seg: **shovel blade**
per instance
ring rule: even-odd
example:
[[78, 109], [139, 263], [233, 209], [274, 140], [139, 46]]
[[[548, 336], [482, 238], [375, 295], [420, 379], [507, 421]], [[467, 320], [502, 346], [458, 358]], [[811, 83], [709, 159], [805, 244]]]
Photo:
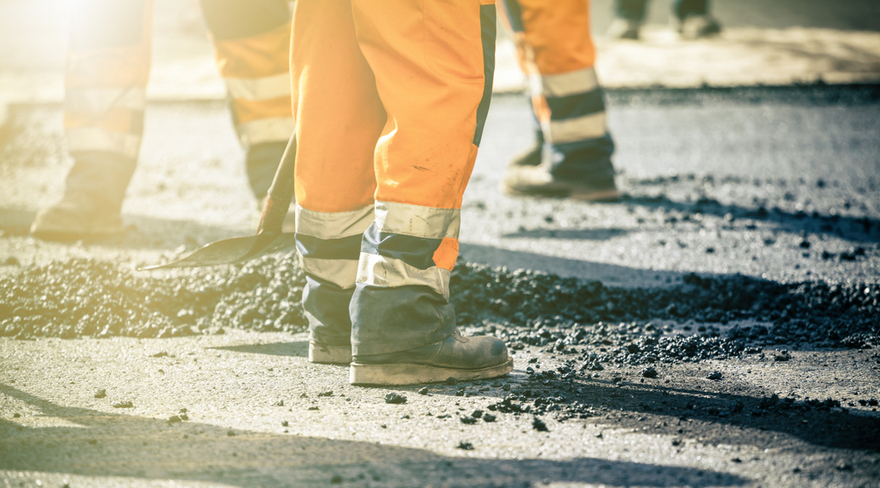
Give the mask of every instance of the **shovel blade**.
[[141, 270], [148, 270], [189, 267], [199, 267], [240, 263], [252, 260], [265, 255], [295, 249], [295, 233], [270, 233], [264, 232], [253, 236], [236, 237], [219, 240], [205, 245], [187, 256], [169, 263], [141, 268]]

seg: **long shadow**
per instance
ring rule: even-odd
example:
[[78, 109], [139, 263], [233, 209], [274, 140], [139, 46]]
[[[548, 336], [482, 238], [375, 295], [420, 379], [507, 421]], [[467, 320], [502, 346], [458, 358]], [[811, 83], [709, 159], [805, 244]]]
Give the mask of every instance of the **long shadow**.
[[289, 357], [299, 357], [308, 358], [308, 341], [294, 341], [292, 342], [280, 342], [268, 344], [256, 344], [233, 346], [224, 346], [212, 348], [213, 349], [244, 353], [274, 355]]
[[[123, 215], [123, 219], [126, 225], [125, 231], [121, 235], [109, 237], [92, 239], [88, 242], [122, 248], [136, 248], [149, 247], [161, 249], [173, 249], [181, 245], [201, 245], [203, 239], [214, 240], [235, 235], [242, 235], [241, 231], [233, 229], [214, 226], [204, 225], [194, 221], [152, 218], [153, 217]], [[25, 236], [29, 234], [30, 227], [36, 216], [36, 211], [10, 208], [0, 208], [0, 229], [8, 236]]]
[[[185, 246], [189, 251], [214, 241], [230, 237], [252, 235], [254, 231], [245, 229], [208, 225], [190, 220], [165, 219], [135, 215], [123, 215], [124, 230], [120, 235], [83, 239], [85, 243], [123, 249], [151, 249], [170, 250]], [[5, 208], [0, 208], [0, 230], [6, 236], [27, 236], [30, 232], [30, 227], [36, 215], [36, 211]], [[292, 211], [284, 224], [283, 231], [293, 231]], [[254, 220], [253, 226], [255, 229], [258, 222]]]
[[673, 201], [664, 195], [654, 197], [626, 195], [622, 201], [626, 204], [637, 205], [655, 210], [661, 207], [686, 213], [697, 213], [708, 214], [720, 217], [730, 214], [736, 219], [747, 219], [763, 221], [775, 224], [778, 229], [793, 233], [802, 231], [811, 235], [835, 235], [853, 242], [872, 243], [880, 239], [880, 220], [863, 217], [815, 214], [809, 214], [805, 212], [791, 212], [776, 207], [769, 209], [760, 208], [752, 209], [737, 205], [725, 205], [713, 199], [704, 197], [692, 202]]
[[598, 240], [607, 240], [628, 234], [630, 230], [614, 228], [610, 229], [520, 229], [519, 231], [502, 235], [502, 237], [509, 238], [515, 238], [519, 237], [528, 238], [554, 238], [559, 239]]
[[514, 251], [476, 244], [462, 242], [460, 246], [462, 258], [469, 262], [474, 262], [494, 267], [505, 267], [510, 270], [525, 269], [544, 272], [564, 277], [573, 277], [600, 281], [607, 286], [662, 286], [668, 283], [677, 283], [688, 273], [660, 270], [641, 269], [584, 260], [563, 258], [520, 251]]
[[[681, 430], [682, 422], [691, 419], [708, 422], [718, 427], [713, 429], [700, 429], [698, 433], [703, 442], [715, 444], [755, 444], [756, 431], [768, 431], [786, 434], [814, 445], [836, 448], [880, 451], [880, 417], [851, 414], [831, 405], [815, 402], [809, 405], [775, 397], [767, 391], [766, 396], [717, 392], [661, 385], [659, 379], [639, 383], [623, 381], [582, 379], [565, 381], [552, 380], [527, 381], [516, 390], [519, 400], [514, 402], [540, 409], [541, 405], [548, 405], [547, 397], [554, 397], [546, 411], [555, 412], [564, 417], [597, 417], [592, 421], [613, 423], [614, 428], [645, 428], [645, 414], [672, 420], [659, 425], [651, 423], [651, 433], [690, 436]], [[762, 447], [785, 446], [787, 440], [767, 435]], [[612, 412], [608, 416], [601, 412]]]
[[[529, 406], [532, 412], [544, 412], [562, 417], [591, 418], [593, 422], [613, 424], [614, 428], [643, 428], [646, 424], [645, 413], [655, 416], [654, 422], [649, 422], [653, 433], [689, 437], [688, 433], [679, 431], [684, 420], [691, 419], [707, 422], [716, 427], [699, 431], [702, 442], [714, 444], [755, 444], [757, 431], [771, 431], [799, 438], [810, 444], [834, 448], [873, 450], [880, 452], [880, 417], [850, 414], [829, 405], [793, 403], [746, 385], [741, 388], [751, 390], [751, 394], [724, 393], [661, 384], [662, 379], [647, 380], [643, 383], [597, 379], [544, 380], [540, 374], [533, 376], [517, 371], [503, 378], [459, 385], [428, 385], [430, 395], [461, 396], [464, 389], [470, 395], [500, 398], [513, 394], [515, 405]], [[259, 354], [304, 356], [306, 342], [299, 342], [223, 347], [217, 349]], [[764, 448], [786, 445], [787, 439], [766, 438], [760, 442]], [[415, 394], [423, 385], [397, 388]], [[498, 409], [503, 411], [511, 405], [499, 404]], [[611, 419], [599, 412], [612, 412]], [[658, 427], [655, 421], [663, 419], [664, 423]], [[509, 391], [503, 390], [502, 385], [510, 386]], [[639, 415], [629, 417], [626, 412]]]
[[119, 477], [141, 480], [161, 480], [174, 479], [220, 483], [235, 486], [325, 486], [369, 482], [383, 486], [424, 486], [426, 482], [449, 486], [532, 486], [538, 482], [590, 483], [608, 486], [739, 486], [749, 483], [746, 479], [722, 472], [588, 458], [578, 458], [566, 461], [488, 459], [447, 457], [425, 450], [374, 443], [229, 429], [197, 422], [172, 423], [150, 418], [99, 412], [91, 409], [61, 406], [6, 385], [0, 385], [0, 392], [40, 410], [43, 416], [62, 420], [67, 426], [27, 427], [0, 418], [0, 469], [12, 471], [31, 471], [99, 477]]

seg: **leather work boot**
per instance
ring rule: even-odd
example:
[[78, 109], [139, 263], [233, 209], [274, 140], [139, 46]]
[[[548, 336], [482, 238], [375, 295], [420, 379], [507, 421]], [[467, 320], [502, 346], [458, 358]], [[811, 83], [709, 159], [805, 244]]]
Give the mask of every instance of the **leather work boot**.
[[322, 344], [311, 341], [309, 343], [309, 362], [313, 363], [330, 364], [350, 364], [352, 359], [351, 349], [351, 345], [338, 346]]
[[458, 381], [469, 381], [499, 377], [510, 373], [513, 368], [513, 362], [503, 341], [490, 336], [464, 337], [456, 329], [452, 336], [438, 343], [406, 351], [374, 355], [354, 355], [350, 370], [350, 383], [354, 385], [404, 385], [443, 382], [453, 378]]
[[246, 155], [245, 160], [246, 170], [252, 191], [258, 202], [262, 203], [273, 181], [278, 166], [281, 160], [287, 145], [287, 141], [277, 141], [254, 144], [250, 146], [246, 149]]
[[93, 198], [83, 193], [67, 193], [61, 201], [54, 205], [39, 211], [30, 229], [33, 236], [46, 241], [71, 242], [83, 239], [99, 239], [113, 236], [124, 232], [121, 217], [118, 212], [106, 212], [99, 209]]
[[30, 230], [33, 236], [43, 240], [67, 242], [83, 239], [100, 239], [110, 237], [124, 232], [120, 212], [124, 195], [135, 168], [135, 161], [117, 154], [102, 152], [82, 152], [77, 155], [76, 160], [67, 177], [65, 193], [60, 202], [38, 212]]
[[512, 159], [510, 163], [511, 166], [536, 166], [541, 164], [542, 152], [543, 143], [537, 142], [534, 146], [519, 154]]
[[604, 202], [617, 201], [621, 195], [614, 182], [613, 178], [605, 178], [594, 181], [563, 180], [557, 179], [542, 165], [538, 166], [512, 166], [508, 168], [507, 174], [502, 184], [502, 189], [506, 194], [523, 196], [565, 197], [583, 201], [598, 202]]

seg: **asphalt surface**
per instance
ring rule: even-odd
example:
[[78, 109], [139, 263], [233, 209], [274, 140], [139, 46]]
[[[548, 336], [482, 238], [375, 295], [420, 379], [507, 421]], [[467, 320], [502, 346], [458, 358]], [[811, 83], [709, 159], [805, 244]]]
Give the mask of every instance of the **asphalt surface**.
[[[133, 268], [178, 256], [214, 239], [252, 232], [258, 217], [223, 103], [152, 103], [148, 108], [143, 153], [123, 210], [127, 234], [102, 242], [46, 243], [26, 236], [34, 211], [59, 197], [67, 167], [58, 105], [15, 106], [0, 134], [0, 288], [2, 292], [0, 358], [0, 479], [7, 486], [214, 486], [877, 486], [880, 478], [878, 340], [880, 210], [879, 91], [875, 86], [610, 91], [608, 123], [619, 149], [614, 160], [625, 199], [612, 205], [504, 196], [498, 189], [509, 158], [530, 145], [530, 116], [522, 96], [496, 96], [463, 212], [462, 261], [455, 282], [461, 324], [467, 333], [499, 334], [514, 349], [516, 371], [507, 378], [479, 383], [391, 389], [351, 388], [345, 367], [309, 365], [297, 302], [302, 277], [294, 265], [268, 259], [250, 266], [193, 272], [143, 273]], [[385, 403], [389, 392], [408, 398], [405, 404]]]
[[[785, 282], [809, 280], [876, 283], [880, 208], [880, 131], [878, 93], [875, 87], [805, 88], [655, 91], [611, 91], [608, 111], [610, 130], [618, 146], [614, 160], [626, 198], [614, 205], [588, 205], [553, 199], [517, 199], [501, 196], [497, 190], [507, 160], [531, 145], [530, 116], [518, 97], [497, 97], [493, 104], [480, 159], [465, 200], [464, 256], [500, 266], [542, 269], [558, 274], [635, 285], [691, 271], [724, 275], [741, 274]], [[841, 262], [838, 255], [862, 247], [874, 258]]]

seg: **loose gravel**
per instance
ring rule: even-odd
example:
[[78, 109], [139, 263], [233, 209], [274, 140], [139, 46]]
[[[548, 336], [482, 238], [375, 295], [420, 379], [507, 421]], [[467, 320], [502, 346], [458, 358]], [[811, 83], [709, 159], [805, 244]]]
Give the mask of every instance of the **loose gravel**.
[[[452, 275], [451, 286], [459, 325], [473, 333], [498, 335], [514, 349], [536, 346], [559, 353], [581, 355], [583, 371], [601, 370], [603, 363], [647, 365], [654, 363], [726, 358], [758, 352], [767, 347], [778, 348], [777, 360], [785, 360], [786, 349], [804, 346], [831, 348], [868, 348], [880, 344], [880, 287], [875, 285], [808, 282], [785, 284], [740, 275], [720, 276], [685, 275], [680, 285], [654, 288], [610, 288], [597, 281], [588, 282], [525, 270], [512, 271], [461, 262]], [[0, 335], [21, 339], [128, 336], [161, 337], [222, 333], [227, 328], [261, 331], [301, 332], [308, 326], [300, 306], [305, 276], [294, 262], [283, 256], [270, 256], [246, 265], [177, 271], [160, 275], [134, 271], [128, 266], [93, 260], [76, 260], [23, 268], [16, 277], [0, 280]]]

